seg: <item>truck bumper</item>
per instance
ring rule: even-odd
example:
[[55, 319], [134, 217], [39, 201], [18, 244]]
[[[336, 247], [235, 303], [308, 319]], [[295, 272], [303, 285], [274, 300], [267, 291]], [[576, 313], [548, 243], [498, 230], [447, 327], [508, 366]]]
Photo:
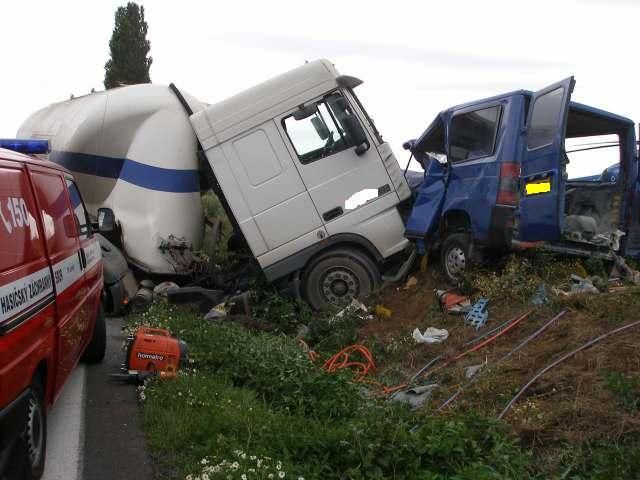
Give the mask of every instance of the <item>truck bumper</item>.
[[18, 439], [24, 434], [25, 420], [27, 413], [29, 393], [29, 389], [25, 389], [17, 398], [4, 408], [0, 410], [0, 478], [2, 478], [7, 469], [12, 456], [13, 449]]

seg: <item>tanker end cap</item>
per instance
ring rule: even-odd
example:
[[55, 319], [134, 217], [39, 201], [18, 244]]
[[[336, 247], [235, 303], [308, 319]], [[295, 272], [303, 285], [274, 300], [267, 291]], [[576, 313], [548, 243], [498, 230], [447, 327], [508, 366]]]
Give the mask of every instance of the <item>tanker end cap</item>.
[[0, 148], [6, 149], [25, 154], [46, 154], [50, 152], [49, 140], [33, 139], [0, 139]]

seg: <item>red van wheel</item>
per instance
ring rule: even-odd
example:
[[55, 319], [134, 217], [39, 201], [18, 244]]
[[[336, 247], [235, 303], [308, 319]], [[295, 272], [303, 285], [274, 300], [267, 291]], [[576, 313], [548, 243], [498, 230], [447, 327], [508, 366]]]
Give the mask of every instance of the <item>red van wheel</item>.
[[26, 448], [26, 453], [25, 478], [28, 480], [35, 480], [40, 478], [44, 471], [46, 452], [46, 412], [44, 404], [44, 389], [39, 381], [34, 381], [31, 386], [28, 402], [27, 414], [25, 420], [25, 428], [26, 434], [24, 444]]

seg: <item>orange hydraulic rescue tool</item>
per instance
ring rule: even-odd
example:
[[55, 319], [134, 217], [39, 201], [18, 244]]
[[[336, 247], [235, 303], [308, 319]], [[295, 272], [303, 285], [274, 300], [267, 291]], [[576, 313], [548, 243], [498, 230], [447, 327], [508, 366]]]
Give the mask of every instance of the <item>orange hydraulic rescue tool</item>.
[[171, 336], [169, 330], [146, 327], [139, 327], [134, 334], [128, 337], [126, 361], [122, 366], [122, 373], [110, 375], [115, 379], [136, 382], [141, 382], [150, 377], [156, 375], [162, 378], [174, 378], [179, 367], [187, 362], [187, 350], [185, 342]]

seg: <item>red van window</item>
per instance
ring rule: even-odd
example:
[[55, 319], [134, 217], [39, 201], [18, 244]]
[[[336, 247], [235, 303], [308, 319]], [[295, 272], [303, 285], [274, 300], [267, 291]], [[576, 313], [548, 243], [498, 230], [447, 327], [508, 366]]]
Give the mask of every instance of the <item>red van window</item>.
[[74, 248], [76, 246], [77, 232], [76, 221], [74, 215], [70, 210], [65, 185], [61, 176], [54, 174], [49, 174], [41, 172], [33, 172], [32, 177], [34, 184], [35, 192], [40, 204], [44, 233], [48, 250], [52, 254]]
[[5, 271], [39, 258], [44, 255], [44, 249], [42, 239], [40, 238], [35, 217], [37, 210], [34, 203], [26, 172], [20, 169], [2, 166], [0, 170], [0, 272]]

